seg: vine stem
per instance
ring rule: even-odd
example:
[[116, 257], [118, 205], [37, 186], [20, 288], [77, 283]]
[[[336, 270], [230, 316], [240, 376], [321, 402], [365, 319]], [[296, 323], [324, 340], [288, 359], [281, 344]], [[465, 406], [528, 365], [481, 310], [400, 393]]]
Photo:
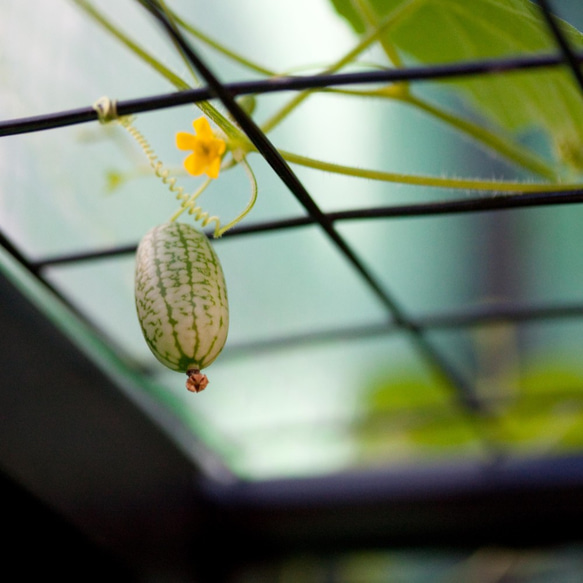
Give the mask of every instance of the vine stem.
[[178, 89], [183, 90], [191, 88], [185, 81], [169, 69], [140, 46], [132, 40], [100, 12], [87, 0], [70, 0], [89, 15], [94, 20], [132, 52], [165, 78]]
[[541, 177], [553, 181], [560, 180], [560, 175], [540, 157], [518, 144], [509, 136], [502, 136], [479, 125], [457, 116], [418, 97], [409, 92], [399, 90], [402, 84], [395, 84], [390, 86], [374, 90], [353, 90], [329, 88], [325, 91], [350, 96], [397, 100], [418, 109], [452, 127], [461, 133], [467, 135], [490, 150], [529, 171]]
[[[400, 84], [398, 90], [393, 86], [369, 92], [332, 89], [325, 90], [346, 94], [397, 99], [419, 109], [483, 144], [501, 156], [542, 177], [554, 181], [558, 178], [557, 173], [534, 154], [499, 135], [449, 113], [409, 93], [406, 86]], [[130, 50], [180, 90], [191, 88], [189, 84], [169, 69], [115, 26], [87, 0], [71, 0]], [[359, 54], [367, 48], [384, 32], [399, 19], [405, 17], [409, 11], [417, 8], [417, 0], [412, 0], [399, 8], [401, 12], [389, 14], [378, 27], [370, 32], [350, 51], [327, 70], [333, 72], [352, 62]], [[171, 13], [186, 30], [216, 50], [252, 69], [273, 76], [273, 72], [238, 55], [202, 33], [179, 17]], [[220, 127], [234, 144], [241, 146], [250, 144], [242, 132], [208, 102], [201, 102], [198, 107]], [[279, 112], [264, 124], [263, 130], [268, 131], [277, 125], [314, 91], [307, 90], [299, 94]]]
[[[365, 50], [401, 18], [407, 13], [418, 0], [410, 0], [410, 1], [394, 10], [385, 18], [381, 24], [371, 31], [352, 49], [332, 65], [323, 71], [321, 75], [334, 73], [355, 60], [355, 58]], [[262, 131], [268, 133], [281, 122], [309, 96], [315, 91], [313, 90], [307, 90], [300, 93], [292, 99], [270, 118], [261, 126]]]
[[[368, 0], [355, 0], [351, 3], [355, 9], [360, 12], [361, 18], [365, 21], [368, 28], [373, 30], [376, 26], [375, 22], [376, 20], [374, 10]], [[402, 67], [402, 62], [396, 49], [386, 36], [379, 37], [379, 41], [389, 60], [395, 67]], [[404, 6], [407, 9], [398, 15], [402, 18], [404, 12], [406, 15], [411, 9], [415, 10], [418, 9], [419, 0], [412, 0]]]
[[280, 154], [288, 162], [323, 171], [360, 178], [401, 184], [481, 191], [487, 191], [496, 193], [507, 192], [551, 192], [577, 190], [583, 188], [583, 183], [567, 184], [533, 183], [476, 179], [454, 178], [431, 176], [415, 175], [357, 168], [318, 160], [286, 151], [280, 150]]
[[220, 229], [215, 233], [216, 238], [222, 236], [226, 231], [230, 229], [242, 220], [252, 209], [257, 199], [258, 193], [258, 185], [254, 173], [245, 156], [239, 156], [235, 154], [234, 156], [239, 164], [241, 164], [245, 171], [249, 179], [251, 186], [251, 194], [250, 199], [246, 207], [237, 217]]
[[[373, 96], [397, 99], [418, 108], [480, 142], [504, 157], [544, 178], [557, 181], [557, 174], [537, 157], [488, 130], [459, 118], [410, 94], [405, 86], [400, 85], [397, 91], [393, 86], [368, 93]], [[359, 169], [315, 160], [286, 152], [292, 162], [319, 169], [347, 175], [408, 184], [420, 184], [453, 188], [467, 188], [497, 191], [503, 186], [508, 191], [544, 191], [551, 188], [557, 190], [553, 185], [524, 184], [489, 181], [416, 176]], [[116, 27], [87, 0], [71, 0], [130, 50], [180, 90], [189, 89], [190, 85], [165, 66]], [[381, 24], [362, 39], [360, 43], [329, 68], [326, 72], [334, 72], [351, 62], [384, 32], [399, 19], [405, 17], [409, 11], [417, 8], [417, 0], [410, 0], [397, 11], [390, 14]], [[248, 140], [240, 130], [208, 102], [200, 102], [198, 107], [223, 130], [235, 147], [246, 148], [251, 151]], [[278, 113], [264, 124], [263, 130], [268, 131], [280, 122], [314, 91], [308, 90], [299, 94]], [[206, 42], [211, 42], [211, 46], [223, 52], [227, 50], [207, 37], [200, 38]], [[559, 189], [567, 190], [574, 189], [578, 185], [560, 185]], [[342, 91], [346, 93], [363, 95], [366, 93]], [[254, 64], [243, 60], [249, 66]]]
[[191, 24], [183, 19], [180, 15], [168, 8], [167, 11], [172, 16], [176, 23], [190, 34], [210, 47], [214, 50], [222, 54], [233, 61], [252, 71], [259, 73], [268, 77], [274, 77], [279, 74], [274, 71], [256, 63], [229, 49], [217, 41], [213, 39]]
[[505, 139], [481, 126], [474, 124], [435, 106], [410, 94], [403, 97], [402, 101], [446, 123], [473, 138], [478, 142], [487, 146], [518, 165], [552, 181], [558, 180], [558, 174], [538, 157], [530, 153], [527, 149], [516, 146], [512, 139]]
[[[73, 2], [132, 52], [165, 78], [179, 90], [191, 89], [193, 87], [172, 71], [126, 35], [122, 30], [117, 27], [105, 16], [100, 12], [87, 0], [70, 0]], [[206, 115], [232, 140], [238, 143], [242, 143], [246, 142], [246, 138], [243, 133], [231, 122], [224, 116], [209, 102], [197, 102], [195, 105]]]

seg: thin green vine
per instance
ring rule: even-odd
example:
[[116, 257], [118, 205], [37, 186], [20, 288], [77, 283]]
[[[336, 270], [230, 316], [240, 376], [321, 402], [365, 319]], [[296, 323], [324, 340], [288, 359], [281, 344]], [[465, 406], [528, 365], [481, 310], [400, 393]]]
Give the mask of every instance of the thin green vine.
[[496, 193], [503, 192], [540, 192], [577, 190], [583, 188], [583, 183], [571, 184], [530, 183], [524, 182], [440, 177], [432, 176], [414, 175], [358, 168], [314, 159], [280, 149], [280, 154], [288, 162], [318, 170], [349, 176], [387, 182], [421, 186], [428, 186], [453, 189], [488, 191]]
[[[191, 89], [192, 85], [188, 83], [172, 71], [144, 49], [128, 37], [122, 30], [117, 27], [87, 0], [72, 0], [79, 8], [83, 9], [86, 13], [132, 52], [166, 79], [179, 90]], [[208, 102], [200, 102], [195, 104], [198, 108], [214, 122], [231, 140], [243, 143], [247, 141], [243, 133], [211, 104]]]
[[[290, 162], [319, 170], [357, 177], [398, 183], [497, 192], [540, 192], [581, 188], [582, 184], [562, 184], [557, 182], [559, 174], [533, 153], [500, 135], [450, 113], [410, 93], [407, 84], [400, 83], [373, 91], [358, 91], [327, 89], [323, 90], [353, 95], [396, 99], [420, 110], [465, 134], [512, 162], [551, 182], [542, 184], [489, 180], [435, 177], [363, 169], [317, 160], [282, 150], [283, 157]], [[191, 88], [190, 84], [170, 70], [113, 24], [87, 0], [72, 0], [125, 46], [180, 90]], [[233, 157], [231, 162], [223, 164], [224, 170], [244, 162], [246, 172], [250, 171], [245, 155], [255, 150], [247, 138], [238, 127], [208, 102], [195, 104], [225, 133]], [[330, 74], [354, 62], [359, 55], [376, 41], [383, 38], [386, 31], [412, 10], [417, 10], [420, 0], [412, 0], [402, 4], [384, 19], [380, 25], [370, 29], [357, 45], [325, 70], [322, 74]], [[237, 54], [206, 35], [167, 8], [162, 0], [161, 5], [177, 24], [206, 44], [251, 70], [272, 76], [273, 72]], [[268, 133], [317, 90], [305, 90], [294, 97], [262, 125], [262, 130]], [[363, 18], [371, 26], [370, 6], [366, 0], [358, 0], [357, 4]], [[383, 47], [391, 61], [398, 66], [400, 62], [396, 51], [385, 43]], [[256, 194], [256, 184], [253, 176], [252, 191]], [[196, 80], [196, 71], [191, 71]]]
[[[376, 16], [373, 9], [368, 0], [354, 0], [352, 4], [355, 9], [359, 12], [361, 17], [365, 22], [367, 26], [370, 30], [376, 30]], [[400, 68], [403, 64], [397, 51], [393, 44], [388, 40], [388, 36], [385, 35], [379, 38], [379, 42], [393, 66]], [[404, 10], [399, 13], [399, 19], [406, 15], [413, 9], [418, 9], [418, 4], [424, 0], [412, 0], [404, 5]]]
[[[536, 175], [551, 181], [557, 181], [559, 176], [556, 170], [537, 155], [509, 139], [485, 128], [455, 115], [412, 94], [405, 83], [397, 83], [374, 90], [365, 91], [341, 89], [325, 89], [320, 91], [365, 97], [373, 97], [399, 100], [423, 111], [459, 132], [468, 136], [512, 162]], [[359, 42], [356, 46], [334, 64], [326, 69], [326, 73], [335, 72], [350, 64], [389, 28], [408, 15], [410, 11], [418, 8], [418, 0], [414, 0], [401, 6], [401, 11], [386, 16], [379, 26], [370, 30]], [[189, 33], [218, 52], [253, 71], [272, 77], [283, 75], [239, 55], [213, 39], [179, 16], [173, 13], [177, 23]], [[318, 90], [301, 92], [291, 100], [262, 125], [262, 129], [267, 133], [282, 121], [309, 96]], [[400, 66], [400, 60], [391, 47], [390, 58], [394, 64]]]
[[[400, 6], [388, 15], [379, 26], [370, 31], [357, 45], [332, 65], [320, 74], [331, 74], [338, 71], [355, 60], [357, 56], [367, 49], [372, 43], [376, 41], [391, 27], [407, 14], [411, 6], [419, 0], [411, 0], [407, 3]], [[308, 97], [317, 90], [307, 90], [301, 92], [293, 98], [261, 126], [263, 131], [267, 133], [273, 129], [295, 109]]]
[[204, 33], [192, 24], [188, 22], [175, 12], [169, 9], [168, 11], [172, 16], [175, 22], [182, 28], [190, 34], [217, 52], [248, 69], [255, 72], [259, 73], [268, 77], [277, 77], [278, 73], [248, 59], [234, 51], [226, 47], [214, 39]]
[[370, 90], [326, 89], [327, 92], [362, 98], [371, 98], [397, 100], [413, 107], [441, 121], [473, 139], [490, 150], [534, 174], [553, 182], [560, 180], [560, 175], [554, 168], [533, 152], [517, 144], [508, 136], [503, 136], [475, 123], [451, 113], [428, 102], [409, 92], [400, 91], [398, 83], [378, 89]]

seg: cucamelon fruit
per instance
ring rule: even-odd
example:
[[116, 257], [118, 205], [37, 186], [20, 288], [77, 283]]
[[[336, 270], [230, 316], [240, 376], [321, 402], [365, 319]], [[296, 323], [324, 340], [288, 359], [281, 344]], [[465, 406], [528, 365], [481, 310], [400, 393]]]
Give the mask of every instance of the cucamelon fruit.
[[229, 320], [227, 293], [223, 272], [219, 260], [206, 235], [188, 224], [177, 222], [168, 222], [153, 228], [142, 239], [137, 249], [135, 279], [135, 300], [139, 320], [144, 337], [149, 347], [158, 360], [172, 370], [186, 372], [188, 376], [186, 385], [189, 391], [200, 392], [208, 385], [208, 379], [199, 371], [211, 364], [218, 356], [226, 342]]

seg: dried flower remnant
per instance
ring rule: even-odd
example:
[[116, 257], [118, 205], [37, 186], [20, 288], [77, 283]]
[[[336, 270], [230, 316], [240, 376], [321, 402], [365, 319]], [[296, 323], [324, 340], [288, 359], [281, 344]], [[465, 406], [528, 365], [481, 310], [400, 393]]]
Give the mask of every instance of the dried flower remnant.
[[186, 388], [191, 392], [197, 393], [203, 391], [207, 386], [209, 381], [205, 374], [201, 373], [199, 369], [192, 369], [187, 372], [188, 378], [186, 382]]

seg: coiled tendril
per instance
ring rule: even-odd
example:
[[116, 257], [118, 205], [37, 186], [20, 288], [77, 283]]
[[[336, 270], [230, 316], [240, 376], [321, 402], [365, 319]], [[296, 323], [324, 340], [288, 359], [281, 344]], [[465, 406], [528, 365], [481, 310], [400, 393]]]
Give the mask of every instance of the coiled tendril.
[[195, 221], [200, 221], [204, 228], [212, 222], [215, 223], [214, 237], [220, 237], [224, 232], [218, 216], [211, 216], [199, 206], [195, 202], [210, 183], [212, 179], [207, 179], [198, 190], [189, 195], [182, 186], [177, 185], [177, 180], [164, 165], [142, 133], [133, 125], [133, 118], [129, 117], [122, 117], [117, 119], [118, 123], [127, 131], [141, 148], [156, 176], [162, 180], [162, 183], [168, 186], [169, 191], [175, 194], [177, 200], [181, 201], [181, 208], [170, 220], [175, 220], [182, 212], [187, 211], [189, 215], [194, 215]]
[[219, 217], [215, 215], [211, 215], [196, 204], [196, 201], [212, 181], [209, 177], [193, 194], [188, 194], [182, 186], [177, 185], [177, 180], [164, 165], [142, 133], [133, 125], [134, 117], [130, 116], [118, 117], [115, 102], [104, 96], [94, 104], [94, 108], [97, 112], [100, 123], [106, 123], [115, 120], [125, 129], [143, 151], [156, 176], [160, 178], [181, 203], [179, 210], [169, 220], [174, 221], [185, 211], [204, 227], [215, 222], [214, 237], [218, 238], [245, 217], [254, 205], [257, 197], [257, 185], [255, 177], [249, 165], [244, 157], [236, 157], [236, 161], [242, 164], [250, 180], [252, 189], [250, 200], [243, 212], [226, 225], [222, 226]]

